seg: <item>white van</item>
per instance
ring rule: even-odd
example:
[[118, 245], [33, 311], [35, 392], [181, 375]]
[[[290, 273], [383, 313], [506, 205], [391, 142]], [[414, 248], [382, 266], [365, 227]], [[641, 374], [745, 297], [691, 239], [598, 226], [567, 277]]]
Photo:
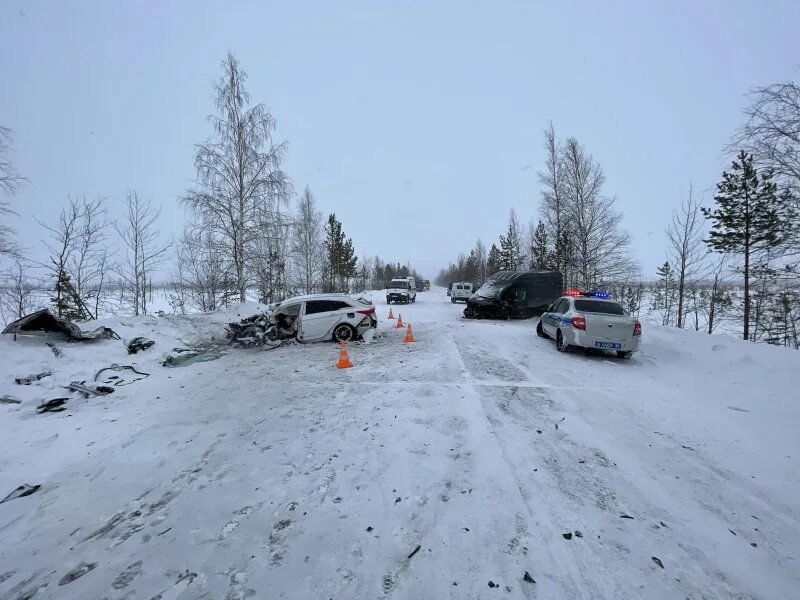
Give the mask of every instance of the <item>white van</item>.
[[461, 301], [466, 303], [473, 294], [473, 284], [466, 282], [458, 282], [452, 284], [451, 293], [451, 302], [454, 303]]
[[414, 277], [407, 277], [405, 278], [394, 278], [388, 285], [386, 291], [386, 299], [388, 305], [393, 302], [400, 303], [404, 303], [415, 302], [416, 298], [416, 283]]

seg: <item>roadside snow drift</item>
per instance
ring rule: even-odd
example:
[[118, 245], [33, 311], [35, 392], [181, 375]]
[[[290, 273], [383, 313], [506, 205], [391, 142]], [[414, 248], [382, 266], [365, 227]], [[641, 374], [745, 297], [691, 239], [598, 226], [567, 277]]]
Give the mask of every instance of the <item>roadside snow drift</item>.
[[[372, 342], [348, 345], [354, 369], [336, 370], [337, 344], [288, 344], [272, 350], [242, 350], [223, 346], [224, 323], [255, 313], [253, 303], [217, 315], [123, 318], [97, 322], [118, 332], [123, 339], [70, 344], [57, 337], [0, 338], [0, 500], [26, 484], [42, 487], [0, 503], [0, 600], [63, 598], [527, 598], [797, 598], [800, 593], [800, 435], [800, 353], [645, 324], [642, 349], [630, 362], [599, 355], [557, 354], [551, 342], [535, 336], [535, 320], [503, 322], [465, 321], [440, 288], [418, 295], [416, 304], [392, 308], [413, 325], [415, 343], [403, 343], [404, 332], [383, 321]], [[114, 393], [86, 398], [63, 388], [75, 380], [112, 386]], [[198, 348], [203, 359], [172, 368], [161, 365], [174, 348]], [[124, 345], [138, 335], [156, 341], [154, 347], [129, 356]], [[66, 397], [62, 412], [35, 412], [42, 401]], [[114, 364], [132, 366], [147, 378], [126, 370], [97, 372]], [[51, 372], [25, 386], [13, 379]], [[380, 317], [389, 310], [374, 294]]]

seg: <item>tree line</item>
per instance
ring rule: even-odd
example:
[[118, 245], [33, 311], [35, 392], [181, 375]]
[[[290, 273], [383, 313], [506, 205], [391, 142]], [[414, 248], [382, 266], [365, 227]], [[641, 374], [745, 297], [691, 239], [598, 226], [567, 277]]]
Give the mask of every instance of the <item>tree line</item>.
[[735, 155], [729, 168], [723, 171], [710, 206], [702, 206], [690, 188], [688, 196], [675, 211], [667, 230], [667, 260], [659, 267], [656, 300], [663, 312], [663, 325], [690, 326], [699, 329], [698, 311], [705, 313], [708, 334], [713, 332], [721, 317], [727, 315], [740, 325], [742, 339], [800, 348], [800, 153], [800, 85], [790, 82], [756, 88], [749, 93], [744, 122], [734, 133], [724, 150]]
[[562, 272], [566, 287], [609, 289], [633, 313], [638, 314], [645, 298], [649, 298], [649, 310], [660, 315], [662, 325], [716, 332], [722, 322], [737, 324], [743, 339], [800, 348], [800, 93], [800, 87], [792, 81], [756, 88], [749, 93], [744, 122], [735, 132], [724, 150], [735, 157], [720, 178], [711, 204], [705, 207], [691, 185], [667, 224], [665, 262], [657, 269], [655, 282], [645, 283], [630, 253], [630, 237], [622, 228], [622, 216], [614, 207], [614, 198], [603, 193], [606, 180], [601, 167], [575, 138], [559, 141], [551, 124], [544, 132], [546, 158], [540, 174], [539, 218], [522, 228], [515, 210], [511, 210], [505, 233], [488, 250], [481, 240], [438, 274], [436, 282], [441, 285], [463, 280], [479, 285], [498, 270], [556, 269]]
[[[167, 262], [174, 264], [169, 273], [170, 303], [175, 311], [209, 311], [251, 298], [267, 304], [293, 295], [320, 292], [346, 292], [381, 287], [394, 276], [419, 275], [408, 265], [388, 264], [376, 257], [357, 257], [354, 244], [335, 213], [324, 218], [309, 187], [296, 198], [291, 180], [283, 168], [287, 150], [286, 142], [275, 140], [276, 120], [262, 103], [252, 103], [246, 86], [247, 76], [231, 53], [222, 64], [222, 75], [214, 87], [215, 113], [209, 116], [211, 137], [196, 146], [194, 161], [196, 179], [179, 200], [188, 216], [180, 238], [164, 240], [159, 227], [161, 209], [133, 189], [124, 198], [122, 218], [111, 219], [108, 198], [69, 197], [55, 219], [38, 221], [47, 236], [48, 259], [40, 264], [26, 258], [6, 220], [14, 214], [7, 200], [26, 183], [9, 158], [12, 140], [11, 131], [0, 126], [0, 255], [11, 260], [12, 267], [5, 272], [0, 308], [6, 321], [23, 315], [41, 303], [37, 288], [47, 289], [50, 308], [60, 316], [77, 320], [93, 319], [122, 305], [135, 314], [148, 314], [152, 304], [154, 275], [163, 278]], [[38, 285], [30, 279], [32, 268], [43, 274]]]

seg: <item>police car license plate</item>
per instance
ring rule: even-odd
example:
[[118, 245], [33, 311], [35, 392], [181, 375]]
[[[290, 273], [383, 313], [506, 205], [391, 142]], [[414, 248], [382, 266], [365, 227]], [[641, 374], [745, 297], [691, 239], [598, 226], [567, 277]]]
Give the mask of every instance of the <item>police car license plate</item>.
[[620, 343], [605, 342], [595, 342], [595, 347], [611, 349], [618, 349], [622, 348]]

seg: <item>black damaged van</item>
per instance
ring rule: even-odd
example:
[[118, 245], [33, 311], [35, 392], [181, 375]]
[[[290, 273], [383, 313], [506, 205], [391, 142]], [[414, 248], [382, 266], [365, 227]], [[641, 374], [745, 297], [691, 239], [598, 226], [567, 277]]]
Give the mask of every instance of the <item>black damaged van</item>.
[[489, 278], [470, 298], [464, 312], [465, 318], [527, 318], [542, 314], [556, 300], [563, 295], [563, 277], [559, 271], [500, 271]]

